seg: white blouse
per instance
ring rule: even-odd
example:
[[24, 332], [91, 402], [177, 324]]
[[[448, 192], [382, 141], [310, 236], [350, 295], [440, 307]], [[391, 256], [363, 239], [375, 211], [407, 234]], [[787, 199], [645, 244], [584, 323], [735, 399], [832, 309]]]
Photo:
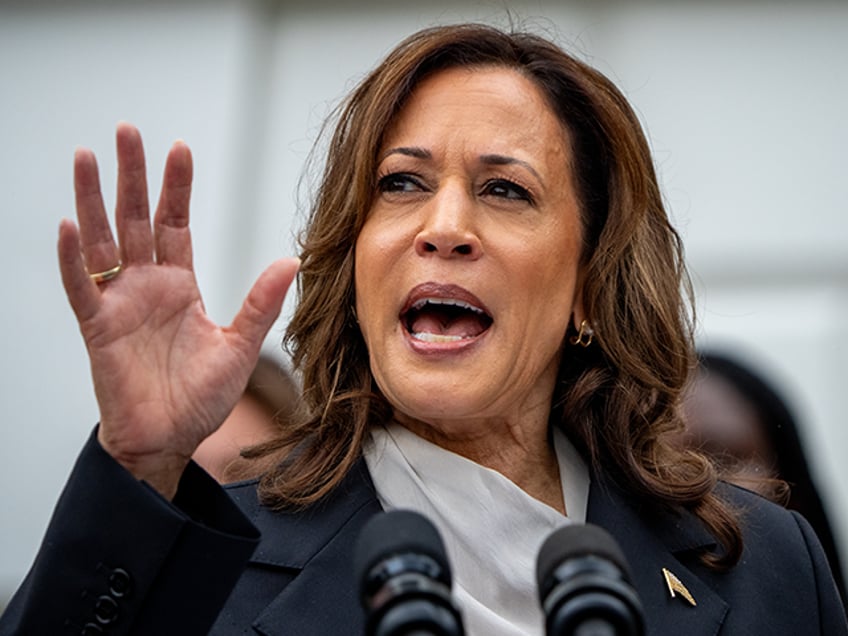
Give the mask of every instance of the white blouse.
[[453, 573], [453, 593], [462, 613], [466, 632], [470, 636], [525, 636], [544, 633], [544, 621], [538, 597], [535, 575], [538, 549], [551, 532], [565, 524], [585, 522], [590, 479], [585, 463], [564, 434], [555, 430], [554, 440], [567, 516], [530, 496], [501, 474], [433, 444], [394, 422], [387, 427], [374, 428], [363, 452], [381, 504], [387, 510], [402, 508], [419, 512], [432, 521], [442, 535]]

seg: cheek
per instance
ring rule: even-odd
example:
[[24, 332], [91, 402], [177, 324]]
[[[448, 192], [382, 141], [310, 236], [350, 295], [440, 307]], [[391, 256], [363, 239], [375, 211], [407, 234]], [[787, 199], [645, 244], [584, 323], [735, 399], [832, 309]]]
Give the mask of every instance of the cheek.
[[360, 233], [355, 249], [354, 281], [356, 314], [360, 330], [367, 345], [371, 345], [370, 333], [379, 327], [377, 323], [384, 314], [384, 304], [388, 302], [390, 297], [386, 292], [387, 279], [392, 272], [390, 251], [390, 246], [383, 240], [384, 236], [367, 224]]
[[371, 285], [367, 275], [371, 268], [369, 255], [367, 247], [367, 238], [364, 227], [355, 244], [354, 257], [354, 295], [356, 320], [367, 347], [368, 341], [367, 323], [369, 318], [367, 308], [370, 304], [368, 300], [368, 295]]
[[357, 280], [378, 280], [385, 273], [390, 271], [388, 266], [394, 254], [398, 251], [402, 242], [400, 228], [372, 218], [365, 223], [357, 239], [355, 249], [355, 256], [357, 267]]
[[580, 291], [578, 286], [579, 268], [575, 259], [539, 263], [532, 278], [525, 278], [529, 297], [525, 302], [531, 314], [527, 318], [529, 324], [535, 325], [538, 335], [543, 337], [550, 344], [559, 344], [566, 334], [572, 315], [579, 307], [579, 296]]
[[520, 261], [516, 258], [513, 262], [524, 262], [521, 271], [521, 282], [527, 292], [552, 311], [556, 308], [563, 309], [563, 304], [570, 305], [574, 302], [580, 276], [580, 245], [573, 237], [567, 236], [554, 241], [546, 241], [536, 244], [538, 248], [524, 254]]

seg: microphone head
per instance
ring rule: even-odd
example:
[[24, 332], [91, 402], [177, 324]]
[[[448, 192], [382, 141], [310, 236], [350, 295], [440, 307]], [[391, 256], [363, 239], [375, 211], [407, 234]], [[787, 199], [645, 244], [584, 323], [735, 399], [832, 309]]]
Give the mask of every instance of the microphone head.
[[[600, 527], [589, 525], [570, 525], [556, 530], [542, 545], [537, 560], [537, 578], [539, 597], [545, 617], [546, 633], [550, 636], [563, 636], [580, 633], [603, 633], [639, 636], [644, 635], [644, 616], [638, 596], [631, 584], [627, 563], [621, 550], [611, 535]], [[601, 627], [605, 631], [593, 631]]]
[[427, 569], [423, 573], [450, 588], [452, 577], [445, 548], [440, 535], [434, 525], [425, 516], [410, 510], [393, 510], [372, 517], [364, 526], [358, 538], [355, 550], [354, 566], [357, 579], [363, 583], [363, 594], [368, 595], [382, 581], [370, 581], [375, 566], [393, 557], [404, 555], [412, 555], [430, 557], [422, 560], [418, 558], [412, 567], [421, 567]]
[[355, 574], [360, 586], [360, 600], [366, 612], [365, 636], [401, 636], [415, 634], [439, 636], [463, 636], [464, 632], [460, 613], [451, 596], [451, 575], [446, 552], [441, 537], [433, 524], [420, 514], [407, 510], [394, 510], [373, 517], [364, 525], [356, 544], [354, 558]]
[[556, 581], [554, 574], [555, 570], [566, 561], [577, 558], [591, 556], [611, 563], [619, 569], [622, 577], [629, 582], [630, 577], [626, 559], [614, 538], [603, 528], [590, 524], [571, 524], [555, 530], [545, 541], [540, 549], [537, 559], [537, 581], [540, 598], [544, 599]]

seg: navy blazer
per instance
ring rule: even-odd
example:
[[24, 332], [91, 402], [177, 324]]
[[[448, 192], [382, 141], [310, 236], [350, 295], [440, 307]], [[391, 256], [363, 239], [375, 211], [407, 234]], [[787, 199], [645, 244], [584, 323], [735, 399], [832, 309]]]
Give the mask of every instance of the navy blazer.
[[[146, 635], [245, 634], [316, 636], [362, 634], [363, 619], [352, 569], [352, 547], [367, 518], [382, 511], [364, 461], [359, 462], [335, 491], [321, 503], [299, 512], [275, 512], [259, 504], [254, 481], [221, 488], [197, 466], [188, 467], [172, 504], [135, 479], [101, 449], [93, 436], [86, 445], [62, 494], [33, 567], [0, 620], [0, 634], [142, 634]], [[696, 555], [715, 541], [689, 512], [653, 514], [631, 504], [623, 493], [595, 477], [590, 488], [587, 521], [604, 527], [617, 539], [630, 565], [633, 581], [645, 610], [649, 636], [777, 635], [848, 635], [848, 624], [822, 549], [807, 521], [744, 490], [728, 486], [723, 494], [742, 512], [745, 547], [740, 563], [726, 574], [706, 569]], [[671, 571], [689, 591], [696, 605], [669, 591], [662, 568]]]

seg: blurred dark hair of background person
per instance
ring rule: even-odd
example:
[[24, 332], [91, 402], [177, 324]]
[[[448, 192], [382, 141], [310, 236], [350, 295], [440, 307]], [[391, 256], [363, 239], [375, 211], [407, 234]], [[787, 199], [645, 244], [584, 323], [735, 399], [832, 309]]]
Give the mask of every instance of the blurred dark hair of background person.
[[687, 428], [681, 439], [685, 444], [696, 448], [713, 459], [723, 479], [754, 491], [803, 515], [815, 529], [830, 562], [835, 580], [844, 600], [846, 596], [841, 560], [826, 510], [811, 473], [796, 419], [785, 399], [765, 376], [748, 363], [734, 356], [718, 352], [702, 351], [699, 355], [699, 366], [683, 402], [684, 412]]

